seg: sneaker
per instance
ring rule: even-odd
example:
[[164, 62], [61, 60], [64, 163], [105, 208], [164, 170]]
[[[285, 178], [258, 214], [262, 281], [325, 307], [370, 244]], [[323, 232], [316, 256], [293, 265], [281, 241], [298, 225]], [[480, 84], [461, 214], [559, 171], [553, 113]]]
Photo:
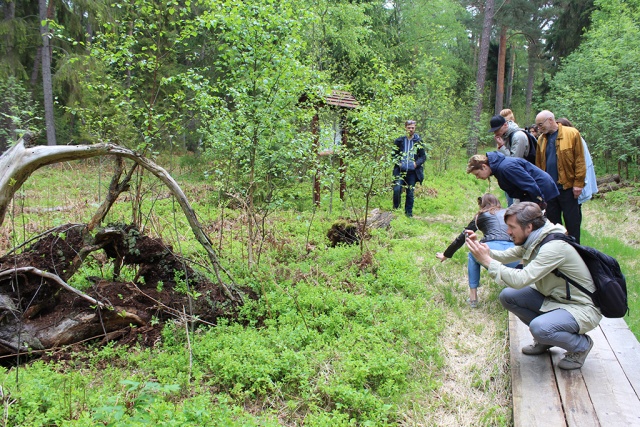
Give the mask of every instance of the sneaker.
[[477, 308], [478, 301], [476, 300], [467, 299], [467, 301], [469, 304], [470, 308]]
[[567, 352], [562, 360], [557, 364], [558, 368], [566, 370], [578, 369], [582, 367], [586, 358], [593, 346], [593, 341], [587, 334], [585, 336], [589, 342], [589, 347], [585, 351], [579, 352]]
[[538, 342], [534, 340], [534, 344], [526, 346], [521, 349], [522, 353], [526, 355], [539, 355], [544, 353], [548, 351], [552, 346], [538, 343]]

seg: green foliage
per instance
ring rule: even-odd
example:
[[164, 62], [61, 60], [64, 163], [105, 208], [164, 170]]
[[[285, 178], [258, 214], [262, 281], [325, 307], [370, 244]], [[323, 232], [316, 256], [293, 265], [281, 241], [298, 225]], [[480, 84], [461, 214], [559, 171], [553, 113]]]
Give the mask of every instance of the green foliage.
[[594, 158], [610, 158], [627, 162], [637, 160], [640, 150], [639, 137], [636, 124], [640, 119], [640, 110], [636, 101], [640, 93], [640, 71], [637, 65], [640, 61], [640, 6], [637, 1], [602, 0], [596, 2], [598, 9], [593, 15], [593, 24], [585, 36], [585, 40], [576, 51], [567, 58], [552, 82], [553, 100], [549, 103], [557, 117], [567, 116], [581, 132], [591, 148], [591, 152]]
[[37, 114], [37, 109], [31, 100], [27, 91], [23, 85], [14, 76], [0, 79], [0, 150], [3, 151], [17, 141], [20, 136], [28, 131], [37, 132], [40, 123], [40, 119]]
[[179, 386], [175, 385], [163, 385], [153, 382], [142, 383], [129, 380], [125, 380], [120, 383], [127, 387], [125, 401], [113, 397], [107, 405], [96, 408], [93, 418], [97, 421], [101, 422], [108, 426], [133, 426], [148, 425], [152, 426], [163, 425], [167, 425], [162, 412], [166, 413], [166, 409], [159, 414], [157, 409], [153, 410], [160, 400], [158, 395], [173, 393], [179, 391]]
[[299, 176], [301, 168], [296, 166], [309, 155], [310, 138], [296, 131], [297, 119], [302, 113], [297, 104], [298, 97], [304, 92], [309, 78], [309, 72], [299, 60], [304, 43], [299, 34], [307, 19], [292, 1], [282, 1], [254, 4], [238, 1], [211, 3], [211, 9], [202, 16], [203, 25], [214, 33], [219, 52], [214, 68], [223, 74], [218, 89], [222, 95], [220, 108], [211, 112], [203, 130], [206, 136], [205, 144], [207, 160], [212, 164], [209, 174], [215, 186], [247, 200], [249, 207], [255, 202], [280, 203], [282, 196], [278, 194], [281, 186]]

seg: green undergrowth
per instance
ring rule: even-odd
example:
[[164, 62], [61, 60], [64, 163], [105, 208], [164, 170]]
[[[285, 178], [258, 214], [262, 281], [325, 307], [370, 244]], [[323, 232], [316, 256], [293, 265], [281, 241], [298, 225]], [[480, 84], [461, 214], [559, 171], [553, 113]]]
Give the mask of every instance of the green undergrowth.
[[[221, 320], [216, 326], [192, 328], [176, 320], [165, 324], [160, 342], [153, 348], [125, 348], [112, 343], [68, 355], [62, 363], [35, 362], [3, 369], [0, 384], [4, 406], [3, 425], [38, 426], [268, 426], [291, 425], [320, 426], [388, 426], [415, 422], [409, 414], [429, 413], [441, 405], [444, 355], [441, 337], [450, 316], [467, 317], [466, 249], [460, 250], [444, 264], [435, 258], [468, 223], [477, 208], [476, 198], [489, 190], [505, 201], [495, 182], [480, 181], [465, 173], [463, 156], [439, 176], [428, 167], [424, 184], [417, 188], [414, 218], [406, 218], [399, 210], [388, 229], [374, 229], [363, 245], [331, 247], [326, 232], [335, 220], [361, 218], [364, 199], [350, 191], [345, 203], [324, 193], [321, 206], [314, 209], [309, 200], [310, 185], [298, 184], [281, 206], [262, 218], [264, 227], [251, 269], [248, 262], [246, 224], [242, 210], [220, 203], [219, 190], [211, 187], [203, 175], [185, 170], [182, 176], [187, 193], [223, 265], [240, 288], [251, 291], [255, 298], [247, 298], [236, 321]], [[70, 221], [64, 211], [53, 210], [46, 218], [34, 210], [40, 205], [54, 207], [62, 203], [90, 205], [97, 203], [95, 188], [104, 188], [105, 177], [99, 182], [84, 168], [87, 184], [67, 194], [53, 182], [79, 182], [83, 169], [73, 166], [39, 171], [39, 184], [48, 194], [37, 193], [37, 185], [25, 186], [20, 202], [26, 208], [21, 215], [11, 216], [4, 224], [16, 240], [27, 238], [46, 228], [68, 222], [86, 222], [93, 210], [73, 211]], [[164, 191], [157, 183], [148, 185], [141, 205], [146, 233], [165, 238], [180, 255], [207, 264], [207, 260], [172, 198], [149, 196]], [[629, 282], [631, 313], [627, 320], [637, 336], [639, 329], [637, 246], [616, 238], [616, 230], [585, 228], [583, 242], [619, 258]], [[506, 314], [497, 301], [499, 287], [482, 274], [482, 310], [506, 325]], [[482, 410], [479, 425], [504, 425], [509, 423], [510, 409], [496, 403]], [[111, 270], [88, 257], [81, 273], [70, 284], [83, 290], [82, 276], [109, 277]], [[501, 366], [483, 368], [473, 379], [473, 386], [490, 394], [494, 376], [503, 375]], [[130, 197], [114, 205], [107, 222], [131, 221]], [[588, 218], [614, 209], [603, 201], [592, 201], [583, 212]], [[370, 207], [391, 211], [391, 189], [370, 201]], [[484, 331], [478, 323], [476, 333]]]

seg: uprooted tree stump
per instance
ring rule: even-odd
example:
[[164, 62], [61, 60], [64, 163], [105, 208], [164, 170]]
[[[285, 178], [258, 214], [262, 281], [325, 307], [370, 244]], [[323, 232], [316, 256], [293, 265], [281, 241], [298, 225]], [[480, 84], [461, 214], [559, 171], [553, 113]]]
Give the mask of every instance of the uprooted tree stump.
[[[229, 315], [227, 299], [218, 286], [191, 268], [159, 239], [143, 236], [132, 226], [112, 226], [99, 230], [91, 241], [87, 241], [83, 225], [68, 224], [52, 230], [21, 253], [0, 257], [0, 355], [48, 349], [93, 338], [107, 340], [151, 330], [154, 323], [161, 324], [168, 318], [195, 319], [207, 323], [215, 323], [218, 317]], [[135, 267], [137, 274], [133, 280], [125, 281], [117, 278], [90, 277], [91, 287], [83, 292], [70, 292], [53, 279], [52, 275], [61, 278], [72, 276], [71, 262], [80, 252], [88, 250], [97, 255], [90, 262]]]
[[[45, 165], [106, 155], [116, 157], [116, 169], [106, 198], [88, 224], [68, 224], [46, 232], [32, 242], [28, 242], [0, 258], [0, 357], [12, 354], [35, 354], [64, 345], [95, 339], [105, 341], [128, 337], [152, 345], [158, 337], [163, 321], [171, 317], [194, 322], [214, 323], [220, 316], [231, 317], [243, 302], [242, 296], [231, 283], [223, 282], [220, 272], [224, 272], [208, 238], [180, 187], [164, 169], [134, 151], [112, 144], [98, 144], [87, 146], [33, 146], [28, 134], [0, 157], [0, 226], [3, 222], [14, 194], [35, 170]], [[211, 263], [213, 282], [191, 268], [188, 261], [178, 256], [161, 240], [142, 235], [135, 227], [123, 225], [99, 226], [120, 194], [127, 189], [133, 171], [139, 167], [148, 170], [167, 186], [180, 205], [197, 241], [202, 245]], [[113, 263], [113, 277], [80, 278], [90, 287], [81, 290], [68, 284], [85, 262], [97, 263], [102, 267]], [[123, 266], [132, 266], [137, 276], [128, 280], [119, 277]], [[133, 160], [133, 164], [126, 175], [123, 159]]]
[[394, 217], [392, 213], [382, 211], [377, 208], [372, 210], [367, 218], [366, 222], [361, 222], [345, 219], [340, 219], [335, 221], [327, 232], [327, 237], [331, 243], [331, 248], [341, 244], [349, 245], [359, 243], [361, 238], [367, 238], [369, 235], [369, 230], [379, 228], [388, 228], [391, 221]]

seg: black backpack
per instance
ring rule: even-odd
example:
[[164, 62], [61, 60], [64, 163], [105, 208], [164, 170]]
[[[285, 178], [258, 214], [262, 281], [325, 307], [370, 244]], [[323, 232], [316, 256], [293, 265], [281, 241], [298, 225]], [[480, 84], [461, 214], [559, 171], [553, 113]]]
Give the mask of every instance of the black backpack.
[[[522, 132], [527, 136], [529, 147], [528, 152], [524, 159], [535, 165], [536, 152], [537, 148], [537, 140], [531, 133], [524, 129], [518, 130]], [[511, 140], [513, 136], [517, 132], [512, 132], [509, 136], [509, 146], [511, 146]]]
[[595, 305], [599, 307], [603, 316], [610, 318], [620, 318], [625, 316], [628, 312], [626, 280], [616, 259], [605, 254], [593, 248], [578, 244], [573, 237], [562, 233], [551, 233], [543, 239], [539, 247], [552, 240], [563, 240], [572, 246], [579, 254], [587, 266], [591, 274], [596, 290], [591, 292], [556, 269], [553, 273], [566, 280], [566, 299], [571, 300], [569, 283], [586, 294], [590, 296]]

